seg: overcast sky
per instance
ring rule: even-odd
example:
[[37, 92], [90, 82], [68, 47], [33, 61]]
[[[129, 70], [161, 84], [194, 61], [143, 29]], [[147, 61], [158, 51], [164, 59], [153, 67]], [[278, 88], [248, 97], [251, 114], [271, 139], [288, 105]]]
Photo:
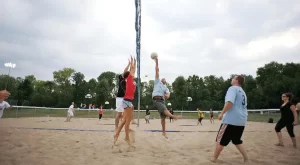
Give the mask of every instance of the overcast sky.
[[[154, 62], [150, 57], [151, 52], [157, 52], [159, 56], [160, 72], [161, 77], [166, 77], [168, 81], [172, 81], [179, 75], [186, 76], [196, 74], [202, 77], [210, 75], [222, 76], [227, 79], [233, 73], [251, 74], [256, 77], [256, 69], [271, 61], [286, 62], [300, 62], [300, 1], [295, 0], [179, 0], [142, 0], [141, 65], [141, 77], [147, 75], [150, 79], [154, 78]], [[77, 71], [84, 73], [87, 79], [98, 77], [101, 72], [106, 71], [121, 72], [127, 64], [127, 60], [130, 54], [135, 55], [136, 42], [135, 23], [135, 7], [134, 0], [20, 0], [1, 0], [0, 5], [0, 63], [11, 62], [16, 63], [17, 67], [11, 72], [13, 76], [23, 76], [33, 74], [39, 79], [46, 80], [53, 80], [53, 72], [69, 66]], [[1, 64], [0, 74], [7, 74], [7, 69]]]

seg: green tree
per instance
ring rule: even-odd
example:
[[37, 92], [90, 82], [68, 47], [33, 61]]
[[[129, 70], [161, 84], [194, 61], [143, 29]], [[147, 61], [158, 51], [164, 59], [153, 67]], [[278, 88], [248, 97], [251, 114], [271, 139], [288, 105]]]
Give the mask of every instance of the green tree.
[[172, 103], [171, 101], [172, 107], [173, 107], [177, 109], [186, 109], [188, 107], [187, 102], [187, 88], [185, 78], [182, 76], [178, 76], [172, 84], [172, 88], [173, 92], [171, 95], [172, 99]]
[[71, 85], [72, 75], [75, 71], [74, 69], [70, 68], [63, 68], [62, 70], [56, 71], [53, 72], [54, 82], [57, 84], [56, 89], [54, 89], [56, 97], [57, 97], [57, 107], [68, 107], [73, 100], [74, 97], [73, 96], [74, 90]]
[[20, 83], [18, 87], [17, 90], [18, 88], [17, 95], [18, 103], [19, 105], [22, 104], [24, 105], [24, 101], [26, 101], [26, 104], [30, 104], [28, 103], [33, 92], [33, 87], [31, 81], [29, 79], [25, 79], [21, 84]]
[[73, 83], [74, 91], [73, 95], [74, 99], [72, 100], [78, 104], [82, 103], [84, 100], [85, 96], [87, 93], [88, 84], [87, 83], [84, 79], [85, 78], [84, 74], [80, 72], [77, 72], [72, 75], [72, 81], [74, 84]]

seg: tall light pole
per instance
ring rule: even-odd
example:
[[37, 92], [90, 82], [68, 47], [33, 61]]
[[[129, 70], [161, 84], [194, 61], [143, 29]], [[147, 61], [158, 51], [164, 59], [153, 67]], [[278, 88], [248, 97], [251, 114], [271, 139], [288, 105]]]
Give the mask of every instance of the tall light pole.
[[9, 68], [7, 82], [6, 83], [5, 89], [6, 91], [7, 87], [9, 79], [9, 75], [10, 75], [11, 68], [15, 68], [16, 66], [16, 64], [14, 63], [8, 62], [10, 63], [6, 63], [3, 65], [7, 68]]

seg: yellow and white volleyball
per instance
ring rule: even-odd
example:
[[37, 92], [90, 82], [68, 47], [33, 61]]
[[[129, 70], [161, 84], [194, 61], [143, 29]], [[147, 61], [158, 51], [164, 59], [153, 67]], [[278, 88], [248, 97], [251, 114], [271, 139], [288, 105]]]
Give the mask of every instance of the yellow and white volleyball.
[[152, 52], [151, 54], [151, 58], [154, 59], [155, 59], [159, 56], [158, 55], [156, 52]]

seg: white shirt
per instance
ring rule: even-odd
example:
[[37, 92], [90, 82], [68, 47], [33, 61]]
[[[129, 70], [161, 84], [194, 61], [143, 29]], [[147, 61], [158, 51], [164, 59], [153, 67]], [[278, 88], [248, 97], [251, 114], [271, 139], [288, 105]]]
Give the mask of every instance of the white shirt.
[[0, 118], [2, 118], [4, 109], [7, 108], [11, 107], [10, 106], [6, 101], [4, 101], [0, 103]]
[[69, 111], [73, 111], [74, 105], [71, 105], [68, 110]]

